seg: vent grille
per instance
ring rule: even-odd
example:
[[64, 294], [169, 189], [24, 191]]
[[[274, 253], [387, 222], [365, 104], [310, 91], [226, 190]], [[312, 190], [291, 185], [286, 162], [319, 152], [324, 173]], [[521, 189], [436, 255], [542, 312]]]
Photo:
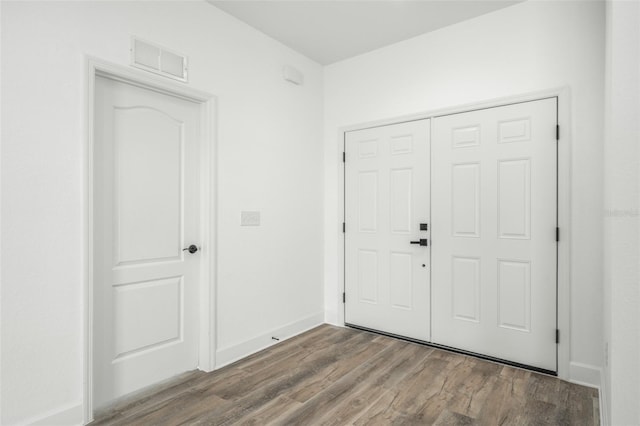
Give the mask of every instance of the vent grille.
[[132, 36], [131, 55], [131, 65], [138, 68], [180, 81], [187, 82], [187, 57], [176, 52], [151, 42], [145, 41]]

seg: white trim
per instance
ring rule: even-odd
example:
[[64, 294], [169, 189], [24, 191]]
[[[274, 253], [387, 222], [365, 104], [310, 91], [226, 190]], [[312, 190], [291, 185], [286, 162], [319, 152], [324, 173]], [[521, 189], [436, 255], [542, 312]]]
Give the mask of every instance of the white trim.
[[571, 96], [570, 89], [566, 87], [557, 91], [558, 101], [558, 123], [560, 127], [560, 136], [558, 148], [558, 225], [560, 229], [560, 240], [558, 244], [558, 289], [557, 308], [558, 327], [560, 331], [560, 342], [558, 346], [558, 377], [564, 380], [568, 380], [570, 376], [571, 346], [571, 270], [572, 266], [571, 255], [572, 234], [571, 217], [572, 206], [571, 201], [571, 192], [572, 184], [571, 180], [572, 166], [571, 158], [572, 146], [572, 137]]
[[217, 220], [217, 188], [216, 97], [208, 93], [183, 86], [171, 81], [164, 81], [147, 73], [86, 56], [85, 61], [86, 70], [85, 77], [86, 111], [85, 146], [84, 190], [85, 198], [83, 205], [84, 215], [84, 257], [83, 261], [85, 282], [84, 289], [84, 341], [83, 420], [85, 424], [93, 421], [93, 239], [93, 147], [94, 142], [93, 137], [95, 90], [95, 78], [99, 75], [201, 104], [201, 181], [200, 193], [201, 207], [202, 259], [201, 263], [199, 333], [199, 363], [198, 368], [204, 371], [211, 371], [215, 365], [215, 303], [217, 248], [215, 237]]
[[205, 261], [201, 262], [200, 297], [200, 322], [199, 369], [206, 372], [212, 371], [215, 367], [216, 335], [216, 322], [215, 307], [217, 283], [217, 237], [217, 207], [217, 173], [218, 169], [217, 158], [217, 98], [212, 96], [208, 102], [203, 103], [201, 122], [201, 140], [211, 142], [201, 144], [201, 192], [200, 196], [201, 204], [201, 234], [202, 248]]
[[[298, 320], [255, 337], [229, 347], [221, 349], [217, 352], [216, 358], [218, 363], [216, 369], [223, 367], [247, 356], [307, 331], [324, 323], [324, 311], [315, 314]], [[280, 341], [275, 341], [272, 337], [277, 337]]]
[[[0, 81], [2, 81], [1, 77], [3, 68], [2, 44], [2, 31], [0, 31]], [[0, 331], [0, 383], [2, 383], [2, 352], [2, 334]], [[3, 134], [2, 129], [3, 124], [1, 119], [5, 116], [2, 113], [2, 106], [3, 102], [0, 102], [0, 140]], [[0, 178], [0, 225], [2, 222], [2, 213], [1, 215], [2, 207], [2, 179]], [[2, 240], [0, 237], [0, 278], [2, 275]], [[2, 421], [2, 399], [2, 386], [0, 386], [0, 424]], [[1, 282], [0, 285], [0, 320], [2, 317], [2, 313]], [[2, 8], [0, 5], [0, 22], [2, 22]], [[0, 99], [2, 99], [2, 84], [0, 84]], [[2, 175], [1, 161], [0, 160], [0, 177]]]
[[558, 327], [560, 331], [560, 342], [558, 346], [558, 377], [564, 380], [570, 380], [570, 323], [571, 305], [570, 301], [571, 269], [571, 145], [572, 138], [570, 110], [570, 89], [565, 87], [542, 91], [451, 107], [340, 127], [337, 133], [337, 143], [339, 156], [338, 165], [338, 221], [336, 228], [338, 236], [338, 269], [339, 273], [336, 295], [338, 306], [343, 305], [342, 309], [338, 308], [338, 324], [344, 325], [344, 304], [342, 304], [342, 294], [344, 290], [344, 235], [342, 231], [342, 223], [344, 216], [344, 169], [342, 161], [342, 153], [344, 149], [344, 136], [345, 132], [415, 120], [429, 119], [444, 115], [500, 106], [554, 97], [558, 97], [558, 122], [560, 126], [560, 137], [558, 149], [559, 172], [558, 177], [558, 225], [560, 229], [560, 241], [558, 247]]
[[83, 418], [83, 407], [82, 403], [76, 403], [76, 404], [52, 411], [49, 412], [36, 418], [29, 419], [21, 423], [33, 426], [60, 426], [81, 425]]
[[602, 373], [601, 368], [593, 365], [575, 362], [570, 362], [570, 368], [569, 381], [577, 384], [594, 388], [601, 388], [601, 379]]
[[599, 391], [600, 425], [603, 426], [610, 426], [611, 422], [609, 415], [608, 387], [607, 386], [607, 376], [606, 369], [602, 368], [600, 371], [601, 375]]

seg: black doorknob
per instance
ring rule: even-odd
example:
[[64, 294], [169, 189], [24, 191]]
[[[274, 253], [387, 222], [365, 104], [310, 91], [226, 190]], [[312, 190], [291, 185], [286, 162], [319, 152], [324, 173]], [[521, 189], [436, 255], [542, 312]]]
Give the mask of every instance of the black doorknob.
[[197, 246], [192, 244], [188, 247], [183, 249], [183, 251], [188, 251], [192, 254], [197, 252], [198, 251], [198, 247]]
[[426, 239], [420, 239], [417, 241], [410, 241], [410, 244], [416, 244], [422, 246], [427, 246], [428, 244], [428, 240]]

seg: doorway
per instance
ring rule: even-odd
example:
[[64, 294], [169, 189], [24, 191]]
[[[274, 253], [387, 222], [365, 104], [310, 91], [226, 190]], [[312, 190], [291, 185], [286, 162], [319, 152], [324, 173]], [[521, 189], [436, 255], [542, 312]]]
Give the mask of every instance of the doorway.
[[[430, 206], [430, 222], [424, 226], [427, 230], [414, 241], [424, 239], [429, 248], [427, 258], [418, 265], [428, 265], [429, 274], [422, 278], [412, 271], [411, 279], [418, 279], [411, 287], [403, 286], [405, 275], [370, 260], [381, 258], [383, 263], [393, 258], [388, 236], [380, 230], [394, 226], [387, 212], [407, 205], [392, 186], [383, 184], [374, 190], [361, 184], [360, 173], [375, 170], [373, 166], [361, 168], [361, 158], [346, 154], [345, 169], [345, 323], [531, 367], [555, 374], [558, 370], [557, 355], [558, 164], [557, 159], [558, 97], [549, 97], [530, 101], [430, 116], [431, 159], [415, 165], [416, 174], [430, 174], [430, 188], [419, 192]], [[362, 297], [376, 289], [382, 292], [382, 299], [405, 287], [404, 294], [421, 295], [425, 286], [427, 296], [414, 303], [410, 309], [423, 308], [421, 326], [430, 328], [420, 337], [404, 332], [402, 328], [388, 329], [394, 322], [392, 317], [383, 313], [370, 319], [365, 317], [352, 320], [358, 304], [373, 304], [371, 297]], [[400, 123], [384, 126], [377, 126], [345, 133], [345, 152], [356, 151], [363, 142], [378, 140], [388, 128], [408, 125]], [[374, 241], [381, 256], [362, 256], [362, 249], [349, 242], [366, 239]], [[410, 244], [420, 233], [421, 219], [411, 211], [414, 235], [406, 234], [404, 244]], [[375, 217], [385, 222], [363, 232], [363, 226]], [[369, 160], [371, 164], [381, 164], [388, 176], [395, 168]], [[394, 207], [384, 203], [386, 199], [402, 201]], [[388, 146], [376, 153], [376, 157], [388, 155]], [[382, 204], [370, 201], [364, 203], [359, 200], [383, 200]], [[355, 141], [353, 135], [363, 136]]]
[[106, 407], [117, 398], [195, 368], [211, 372], [215, 364], [213, 309], [215, 250], [211, 235], [215, 229], [214, 182], [213, 96], [146, 76], [135, 71], [98, 61], [89, 60], [89, 90], [88, 245], [87, 333], [85, 363], [85, 421], [91, 421], [94, 408]]

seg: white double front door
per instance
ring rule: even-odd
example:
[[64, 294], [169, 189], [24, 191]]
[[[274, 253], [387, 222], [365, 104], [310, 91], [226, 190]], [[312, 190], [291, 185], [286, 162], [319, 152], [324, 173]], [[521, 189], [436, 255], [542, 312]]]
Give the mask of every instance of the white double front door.
[[[454, 114], [423, 120], [348, 132], [345, 141], [346, 158], [345, 169], [345, 323], [489, 356], [556, 372], [556, 275], [557, 179], [556, 126], [557, 98], [541, 100]], [[421, 239], [429, 240], [427, 247], [410, 243]], [[426, 223], [429, 231], [419, 230]]]

